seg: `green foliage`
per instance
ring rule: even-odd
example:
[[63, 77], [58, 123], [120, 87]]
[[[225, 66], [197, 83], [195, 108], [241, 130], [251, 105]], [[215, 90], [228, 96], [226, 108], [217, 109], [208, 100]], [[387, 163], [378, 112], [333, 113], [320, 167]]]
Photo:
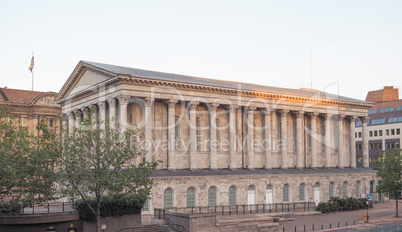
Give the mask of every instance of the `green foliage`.
[[320, 202], [317, 207], [315, 211], [319, 211], [322, 213], [326, 213], [338, 211], [349, 211], [354, 210], [363, 209], [366, 207], [365, 202], [368, 200], [365, 198], [358, 199], [353, 197], [345, 198], [333, 197], [328, 200], [328, 202]]
[[[85, 120], [71, 132], [64, 132], [63, 139], [61, 166], [59, 174], [63, 194], [75, 198], [79, 198], [87, 207], [96, 217], [96, 224], [97, 231], [100, 231], [100, 224], [101, 208], [109, 202], [114, 202], [122, 198], [126, 195], [135, 194], [145, 199], [149, 194], [152, 186], [152, 180], [149, 176], [151, 171], [155, 169], [159, 162], [145, 162], [141, 165], [136, 165], [134, 161], [144, 153], [139, 142], [142, 136], [137, 129], [132, 129], [122, 130], [121, 125], [110, 126], [114, 125], [114, 121], [110, 121], [95, 123], [91, 122], [91, 115]], [[114, 206], [109, 206], [105, 209], [110, 209]]]
[[[59, 153], [59, 144], [56, 135], [48, 129], [44, 122], [40, 121], [37, 127], [39, 134], [38, 136], [28, 132], [25, 128], [20, 128], [15, 125], [17, 121], [14, 115], [6, 114], [4, 109], [0, 109], [0, 203], [2, 206], [2, 212], [14, 212], [16, 208], [32, 203], [41, 203], [53, 199], [55, 193], [54, 182], [57, 176], [53, 171], [52, 164], [56, 163]], [[41, 198], [38, 197], [40, 193]]]
[[[376, 192], [380, 194], [384, 194], [389, 197], [394, 196], [398, 196], [398, 191], [402, 190], [402, 170], [401, 149], [395, 149], [393, 150], [387, 151], [383, 153], [383, 159], [379, 163], [380, 165], [378, 169], [377, 176], [382, 178], [381, 183], [377, 188]], [[396, 215], [398, 218], [398, 198], [396, 197]]]
[[[140, 214], [143, 206], [146, 200], [145, 196], [141, 194], [140, 195], [136, 194], [129, 194], [117, 199], [112, 199], [109, 197], [101, 197], [101, 203], [100, 216], [103, 217], [118, 216], [136, 214]], [[97, 208], [97, 204], [96, 199], [88, 199], [87, 204], [82, 201], [78, 204], [78, 211], [81, 219], [85, 221], [96, 222], [96, 215], [94, 214], [89, 206], [95, 209]]]

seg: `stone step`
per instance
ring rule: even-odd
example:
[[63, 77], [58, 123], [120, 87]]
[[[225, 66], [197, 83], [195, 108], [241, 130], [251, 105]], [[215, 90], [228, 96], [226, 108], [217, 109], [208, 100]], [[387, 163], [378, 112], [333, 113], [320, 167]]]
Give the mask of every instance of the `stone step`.
[[143, 232], [168, 232], [170, 231], [166, 228], [158, 225], [144, 225], [143, 228]]

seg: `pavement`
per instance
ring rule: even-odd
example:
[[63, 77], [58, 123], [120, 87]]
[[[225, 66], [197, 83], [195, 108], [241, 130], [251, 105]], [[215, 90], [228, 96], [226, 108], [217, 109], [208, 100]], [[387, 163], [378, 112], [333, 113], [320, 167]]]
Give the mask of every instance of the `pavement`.
[[[327, 230], [340, 227], [349, 227], [353, 229], [344, 228], [342, 231], [371, 231], [369, 230], [356, 230], [349, 226], [358, 225], [367, 225], [385, 223], [398, 225], [400, 224], [402, 229], [402, 203], [398, 206], [400, 217], [398, 218], [395, 217], [395, 212], [396, 208], [395, 204], [395, 200], [391, 200], [385, 203], [378, 203], [374, 204], [374, 208], [370, 208], [368, 211], [369, 218], [368, 222], [363, 222], [362, 217], [367, 215], [367, 210], [363, 209], [354, 211], [345, 211], [332, 213], [303, 216], [297, 216], [296, 220], [284, 222], [279, 225], [279, 229], [289, 232], [296, 231], [340, 231], [342, 230]], [[394, 232], [399, 230], [390, 230]]]

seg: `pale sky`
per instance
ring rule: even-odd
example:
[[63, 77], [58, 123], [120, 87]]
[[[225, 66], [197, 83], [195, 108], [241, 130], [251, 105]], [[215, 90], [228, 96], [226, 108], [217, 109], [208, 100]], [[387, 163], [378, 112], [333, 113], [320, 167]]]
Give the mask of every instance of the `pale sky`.
[[28, 69], [32, 53], [35, 52], [35, 91], [59, 91], [79, 61], [84, 60], [158, 71], [210, 78], [246, 82], [280, 87], [297, 88], [310, 87], [310, 50], [313, 50], [313, 88], [364, 100], [368, 90], [379, 89], [386, 85], [402, 87], [402, 1], [363, 0], [271, 1], [267, 0], [253, 1], [216, 0], [156, 1], [152, 0], [134, 1], [13, 1], [0, 0], [0, 87], [31, 90], [31, 74]]

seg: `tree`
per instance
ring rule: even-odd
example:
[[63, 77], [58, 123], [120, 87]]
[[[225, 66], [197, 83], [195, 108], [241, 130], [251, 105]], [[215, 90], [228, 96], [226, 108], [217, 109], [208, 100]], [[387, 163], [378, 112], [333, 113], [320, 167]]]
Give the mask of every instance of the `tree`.
[[377, 192], [381, 194], [383, 193], [388, 196], [394, 196], [396, 200], [396, 217], [399, 217], [398, 210], [398, 193], [402, 188], [402, 170], [401, 149], [397, 149], [384, 152], [382, 161], [380, 162], [380, 166], [377, 173], [377, 176], [382, 178], [381, 185], [378, 185]]
[[144, 196], [144, 200], [149, 195], [153, 180], [149, 178], [150, 172], [156, 168], [158, 162], [145, 162], [140, 165], [135, 165], [134, 159], [143, 154], [143, 150], [140, 146], [139, 142], [141, 137], [137, 129], [131, 129], [123, 130], [119, 124], [111, 128], [113, 121], [99, 122], [99, 125], [92, 123], [90, 118], [85, 120], [71, 133], [64, 132], [63, 140], [61, 165], [59, 174], [64, 194], [73, 198], [78, 196], [96, 217], [96, 231], [101, 231], [101, 226], [100, 222], [102, 205], [108, 202], [114, 201], [128, 194], [137, 194]]
[[17, 127], [12, 121], [16, 121], [14, 115], [6, 114], [3, 109], [0, 113], [0, 205], [6, 206], [10, 209], [14, 209], [18, 206], [25, 206], [32, 203], [40, 203], [45, 202], [54, 198], [56, 189], [54, 186], [54, 182], [57, 176], [54, 172], [53, 165], [57, 160], [59, 152], [59, 145], [57, 137], [55, 133], [49, 131], [44, 121], [40, 121], [37, 126], [40, 135], [34, 135], [24, 128]]

